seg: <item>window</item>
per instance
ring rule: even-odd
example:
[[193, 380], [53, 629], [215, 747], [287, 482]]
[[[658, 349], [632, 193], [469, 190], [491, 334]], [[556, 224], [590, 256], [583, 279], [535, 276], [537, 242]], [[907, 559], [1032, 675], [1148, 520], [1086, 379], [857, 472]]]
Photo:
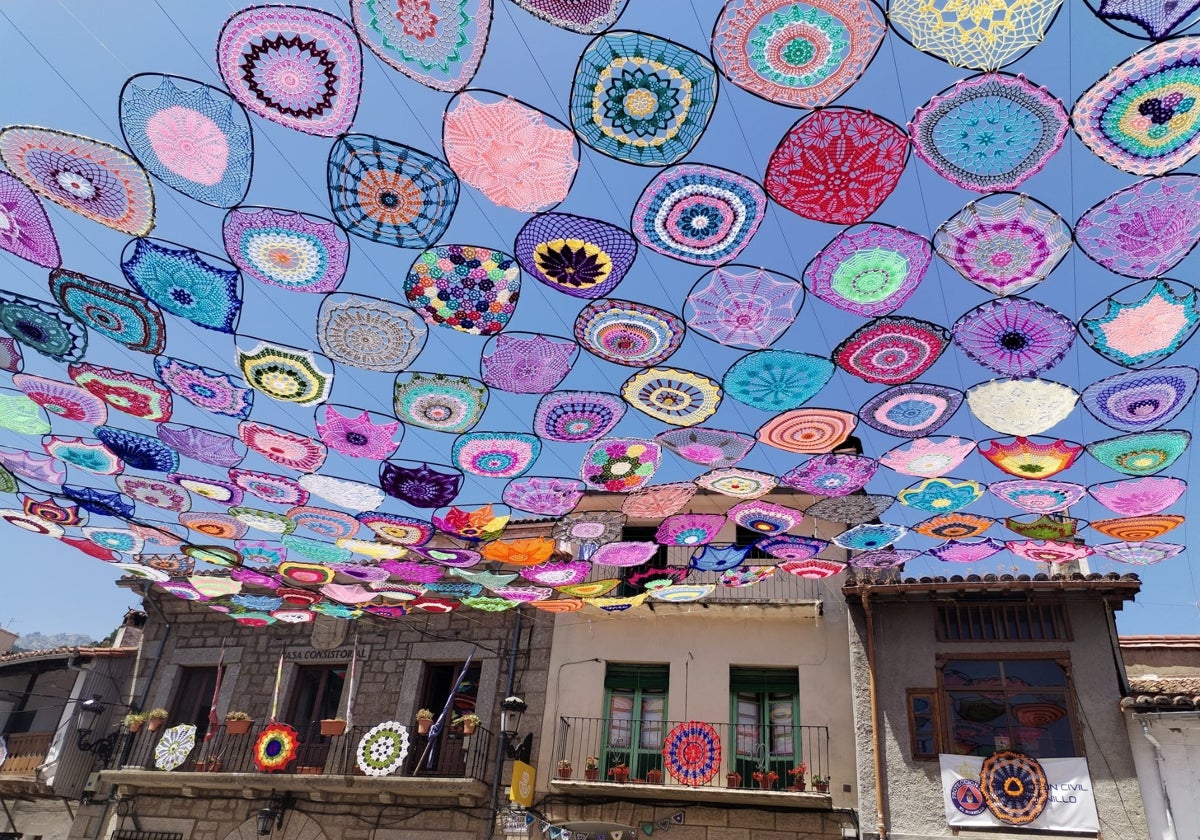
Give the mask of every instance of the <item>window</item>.
[[956, 602], [937, 605], [936, 632], [939, 641], [1048, 641], [1066, 640], [1070, 639], [1065, 610], [1062, 604], [1042, 604], [1003, 602]]
[[299, 666], [291, 697], [291, 701], [287, 719], [303, 738], [313, 724], [323, 719], [337, 717], [347, 670], [346, 665]]
[[941, 698], [946, 720], [946, 752], [987, 757], [997, 750], [1010, 749], [1027, 753], [1038, 758], [1070, 757], [1080, 755], [1076, 745], [1072, 720], [1069, 679], [1066, 668], [1053, 658], [999, 659], [950, 659], [941, 663]]
[[606, 668], [605, 684], [606, 694], [605, 731], [606, 735], [600, 760], [602, 777], [614, 764], [628, 764], [631, 777], [644, 779], [649, 769], [662, 769], [662, 748], [667, 710], [667, 695], [669, 684], [669, 664], [623, 664], [609, 662]]
[[909, 719], [911, 757], [916, 761], [934, 761], [938, 759], [939, 750], [937, 739], [936, 689], [907, 689], [907, 704]]
[[217, 667], [213, 666], [181, 667], [174, 697], [170, 706], [168, 719], [171, 724], [194, 724], [197, 729], [197, 743], [201, 742], [209, 729], [209, 716], [217, 678]]
[[779, 787], [787, 786], [787, 771], [803, 760], [799, 714], [798, 669], [779, 669], [732, 667], [730, 671], [732, 718], [734, 725], [734, 770], [741, 774], [744, 786], [754, 786], [753, 773], [758, 770], [773, 771], [779, 775]]
[[[738, 546], [754, 545], [758, 541], [764, 538], [765, 534], [737, 525], [735, 529], [735, 539], [734, 544]], [[766, 552], [756, 547], [752, 547], [747, 553], [745, 557], [746, 561], [766, 559], [774, 561], [774, 558]]]
[[463, 662], [426, 663], [418, 708], [428, 708], [437, 718], [450, 698], [452, 711], [434, 742], [426, 736], [417, 736], [417, 749], [410, 750], [408, 767], [410, 771], [419, 765], [421, 774], [443, 776], [464, 775], [466, 770], [466, 754], [462, 735], [450, 726], [450, 719], [475, 712], [479, 687], [481, 668], [480, 663], [474, 663], [467, 668], [461, 680], [456, 681], [463, 668]]

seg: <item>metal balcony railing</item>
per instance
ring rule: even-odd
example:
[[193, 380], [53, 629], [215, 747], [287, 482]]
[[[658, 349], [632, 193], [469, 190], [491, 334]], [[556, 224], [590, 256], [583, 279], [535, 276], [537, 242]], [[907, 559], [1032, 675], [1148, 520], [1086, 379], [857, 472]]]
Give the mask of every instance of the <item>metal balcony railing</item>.
[[[802, 779], [807, 791], [824, 792], [813, 782], [829, 777], [829, 729], [821, 725], [799, 725], [710, 723], [721, 738], [721, 766], [704, 786], [711, 787], [782, 791], [800, 787]], [[569, 778], [573, 780], [619, 783], [679, 785], [666, 770], [663, 750], [668, 734], [679, 723], [675, 721], [561, 717], [553, 752], [556, 769], [565, 761], [570, 763]], [[588, 757], [594, 757], [598, 766], [595, 771], [587, 771]], [[801, 764], [806, 764], [803, 775], [794, 772]], [[563, 772], [556, 772], [557, 778], [564, 778]]]
[[[433, 745], [428, 737], [410, 729], [410, 747], [403, 765], [392, 776], [451, 778], [467, 778], [489, 782], [486, 770], [496, 748], [493, 733], [479, 726], [469, 737], [456, 730], [444, 730]], [[300, 743], [295, 760], [285, 769], [276, 773], [326, 775], [360, 775], [356, 759], [356, 750], [363, 736], [373, 725], [354, 726], [339, 736], [322, 736], [320, 722], [315, 722], [299, 732]], [[266, 724], [256, 724], [245, 734], [233, 734], [222, 724], [210, 740], [199, 739], [187, 759], [175, 772], [259, 773], [254, 760], [256, 742]], [[125, 733], [125, 743], [116, 753], [120, 757], [116, 769], [156, 770], [155, 749], [164, 730], [153, 732], [145, 727], [137, 733]]]
[[53, 731], [10, 734], [5, 737], [7, 748], [7, 759], [0, 766], [0, 778], [25, 777], [34, 777], [38, 766], [44, 763], [54, 735]]

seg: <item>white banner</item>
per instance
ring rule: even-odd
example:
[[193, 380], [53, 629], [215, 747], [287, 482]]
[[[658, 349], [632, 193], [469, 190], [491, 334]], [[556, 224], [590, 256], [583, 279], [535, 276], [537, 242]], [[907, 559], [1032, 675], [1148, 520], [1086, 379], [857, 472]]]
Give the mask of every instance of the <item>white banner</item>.
[[[1038, 818], [1019, 827], [1024, 829], [1054, 831], [1098, 832], [1099, 828], [1094, 796], [1086, 760], [1080, 757], [1038, 760], [1046, 772], [1049, 788], [1049, 797], [1045, 809]], [[939, 755], [946, 818], [949, 825], [977, 827], [1012, 827], [994, 816], [986, 806], [979, 780], [984, 759], [979, 756]]]

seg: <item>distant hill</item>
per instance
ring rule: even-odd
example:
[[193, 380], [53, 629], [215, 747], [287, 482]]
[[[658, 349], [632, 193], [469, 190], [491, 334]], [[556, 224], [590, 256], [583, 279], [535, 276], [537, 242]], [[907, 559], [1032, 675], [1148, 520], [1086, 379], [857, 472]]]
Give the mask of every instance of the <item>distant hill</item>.
[[46, 634], [38, 632], [22, 633], [14, 646], [13, 651], [32, 651], [71, 646], [86, 646], [96, 644], [96, 640], [85, 634], [64, 633]]

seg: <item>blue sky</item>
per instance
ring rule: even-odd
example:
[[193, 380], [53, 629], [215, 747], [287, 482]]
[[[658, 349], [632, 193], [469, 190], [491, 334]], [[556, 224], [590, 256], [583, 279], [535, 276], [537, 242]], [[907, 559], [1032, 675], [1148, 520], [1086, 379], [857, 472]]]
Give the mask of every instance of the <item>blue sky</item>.
[[[127, 0], [119, 4], [9, 0], [0, 9], [7, 74], [0, 96], [0, 123], [53, 127], [121, 145], [117, 98], [127, 77], [147, 72], [176, 74], [220, 86], [213, 53], [222, 22], [240, 5]], [[112, 586], [113, 570], [61, 544], [5, 528], [0, 623], [17, 631], [76, 631], [102, 636], [118, 621], [131, 596]], [[497, 0], [488, 47], [472, 86], [510, 94], [565, 123], [574, 65], [590, 37], [554, 28], [504, 0]], [[1069, 107], [1095, 80], [1146, 43], [1116, 32], [1095, 18], [1083, 0], [1067, 0], [1042, 44], [1005, 69], [1046, 87]], [[324, 169], [332, 140], [299, 133], [254, 116], [254, 174], [246, 202], [330, 216]], [[762, 101], [722, 79], [714, 116], [686, 161], [713, 164], [762, 180], [769, 155], [791, 125], [807, 112]], [[363, 95], [353, 129], [441, 155], [441, 121], [450, 95], [422, 87], [364, 51]], [[835, 103], [877, 112], [903, 127], [930, 97], [970, 74], [917, 51], [891, 31], [864, 76]], [[1099, 160], [1072, 132], [1048, 165], [1018, 188], [1057, 211], [1069, 224], [1106, 195], [1137, 180]], [[1144, 593], [1118, 617], [1122, 633], [1200, 633], [1197, 575], [1186, 553], [1142, 572]], [[579, 175], [560, 210], [626, 225], [638, 195], [658, 170], [615, 161], [581, 145]], [[974, 197], [912, 157], [896, 190], [870, 220], [900, 226], [926, 237]], [[736, 261], [799, 277], [808, 262], [841, 228], [805, 220], [772, 203], [759, 232]], [[283, 292], [246, 279], [240, 333], [311, 349], [319, 296]], [[118, 261], [129, 238], [46, 202], [67, 268], [123, 285]], [[632, 0], [616, 28], [650, 32], [708, 54], [710, 33], [722, 3]], [[1075, 319], [1127, 283], [1073, 249], [1061, 266], [1027, 295]], [[706, 269], [643, 250], [628, 278], [611, 295], [681, 312], [688, 291]], [[157, 224], [152, 236], [222, 256], [221, 209], [204, 206], [156, 182]], [[508, 251], [528, 215], [495, 206], [466, 185], [444, 242], [479, 244]], [[350, 271], [342, 289], [402, 301], [401, 283], [417, 253], [352, 237]], [[990, 297], [936, 259], [922, 285], [897, 314], [926, 318], [946, 326]], [[795, 324], [774, 347], [824, 355], [864, 322], [809, 295]], [[569, 336], [582, 302], [526, 279], [510, 330]], [[478, 376], [483, 339], [435, 327], [413, 369]], [[232, 369], [232, 339], [168, 316], [168, 354], [208, 366]], [[339, 366], [331, 403], [388, 413], [391, 376]], [[701, 372], [717, 378], [744, 353], [691, 334], [665, 366]], [[1120, 370], [1078, 340], [1063, 362], [1043, 375], [1077, 389]], [[478, 430], [526, 431], [538, 397], [495, 393]], [[632, 371], [582, 353], [562, 387], [615, 392]], [[922, 379], [963, 389], [994, 377], [952, 347]], [[853, 411], [880, 389], [840, 372], [808, 405]], [[0, 252], [4, 289], [47, 299], [45, 270]], [[452, 437], [409, 428], [397, 457], [447, 464]], [[253, 418], [312, 434], [313, 411], [257, 397]], [[93, 335], [89, 361], [152, 374], [152, 359]], [[706, 426], [753, 432], [772, 415], [727, 398]], [[531, 474], [575, 476], [584, 445], [547, 445]], [[1116, 436], [1079, 407], [1050, 433], [1080, 442]], [[759, 444], [741, 466], [783, 474], [803, 459]], [[941, 432], [979, 440], [997, 437], [963, 408]], [[1087, 485], [1121, 477], [1085, 456], [1063, 478]], [[331, 454], [327, 473], [372, 482], [375, 465]], [[231, 424], [177, 400], [174, 421], [232, 431]], [[501, 481], [471, 478], [459, 500], [477, 504], [499, 498]], [[616, 432], [646, 438], [667, 428], [631, 409]], [[975, 453], [952, 476], [989, 482], [1005, 477]], [[903, 442], [860, 426], [866, 454], [877, 456]], [[892, 494], [916, 480], [881, 469], [868, 489]], [[684, 480], [703, 470], [669, 456], [656, 481]], [[1004, 554], [975, 566], [977, 571], [1034, 571], [1030, 564]], [[26, 371], [63, 379], [62, 367], [28, 352]], [[998, 518], [1018, 512], [987, 496], [969, 510]], [[1195, 253], [1168, 275], [1195, 283], [1200, 258]], [[953, 574], [926, 556], [908, 567], [911, 574]], [[897, 505], [883, 519], [912, 525], [925, 515]], [[1195, 461], [1187, 455], [1168, 474], [1196, 481]], [[38, 441], [5, 431], [0, 443], [37, 449]], [[1193, 342], [1167, 364], [1195, 364], [1200, 355]], [[1107, 515], [1090, 500], [1072, 513], [1089, 521]], [[1196, 429], [1195, 403], [1169, 427]], [[911, 533], [897, 547], [926, 549], [934, 543]], [[319, 2], [315, 4], [349, 20], [347, 2]], [[55, 420], [55, 433], [89, 435], [88, 430]], [[1188, 523], [1167, 538], [1186, 543], [1195, 526]], [[113, 417], [128, 429], [150, 431], [142, 420]], [[1171, 512], [1194, 511], [1187, 495]], [[1131, 571], [1100, 561], [1096, 570]], [[184, 471], [203, 472], [204, 466], [190, 461]], [[1107, 539], [1086, 531], [1089, 542]]]

